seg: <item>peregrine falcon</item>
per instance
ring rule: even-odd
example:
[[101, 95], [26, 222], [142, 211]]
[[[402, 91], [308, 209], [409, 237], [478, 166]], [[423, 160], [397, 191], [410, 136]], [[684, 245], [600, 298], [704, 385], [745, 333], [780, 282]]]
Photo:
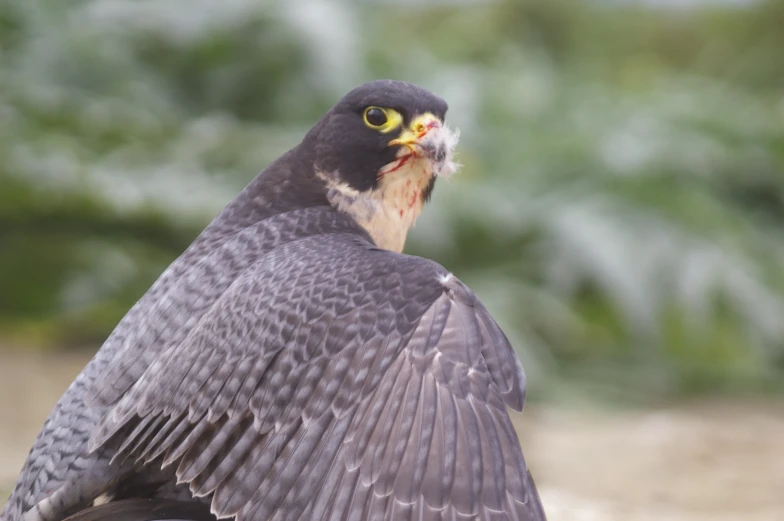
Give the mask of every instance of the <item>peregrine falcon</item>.
[[[347, 94], [293, 148], [267, 167], [220, 213], [126, 315], [57, 404], [40, 431], [0, 521], [58, 521], [85, 510], [80, 519], [202, 519], [191, 509], [201, 507], [206, 518], [236, 517], [237, 521], [452, 520], [539, 521], [546, 519], [506, 407], [523, 409], [526, 376], [506, 337], [476, 296], [453, 275], [434, 261], [402, 254], [407, 233], [431, 196], [437, 179], [454, 171], [453, 152], [458, 135], [445, 124], [447, 102], [421, 87], [386, 79], [361, 85]], [[102, 517], [100, 502], [110, 507]]]

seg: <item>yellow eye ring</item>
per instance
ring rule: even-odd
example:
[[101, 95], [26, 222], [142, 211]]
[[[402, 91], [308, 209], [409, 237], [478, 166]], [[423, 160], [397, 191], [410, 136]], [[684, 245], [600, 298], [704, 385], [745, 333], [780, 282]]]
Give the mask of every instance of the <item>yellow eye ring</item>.
[[372, 106], [365, 109], [364, 114], [364, 121], [367, 126], [374, 128], [382, 128], [388, 121], [387, 112], [383, 109], [379, 107]]
[[366, 126], [382, 133], [388, 133], [401, 125], [403, 121], [402, 115], [393, 109], [374, 106], [370, 106], [365, 109], [363, 113], [363, 119]]

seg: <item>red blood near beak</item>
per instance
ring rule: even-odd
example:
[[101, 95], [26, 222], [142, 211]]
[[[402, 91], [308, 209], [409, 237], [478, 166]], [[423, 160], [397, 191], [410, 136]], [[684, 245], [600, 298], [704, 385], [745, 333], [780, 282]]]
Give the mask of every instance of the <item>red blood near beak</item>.
[[407, 154], [400, 157], [396, 160], [396, 164], [391, 168], [380, 172], [382, 176], [390, 174], [402, 168], [415, 154], [413, 151]]

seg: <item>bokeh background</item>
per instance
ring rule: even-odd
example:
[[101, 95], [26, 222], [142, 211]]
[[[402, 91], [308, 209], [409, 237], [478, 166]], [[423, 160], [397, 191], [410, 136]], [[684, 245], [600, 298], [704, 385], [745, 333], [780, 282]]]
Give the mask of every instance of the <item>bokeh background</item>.
[[3, 500], [40, 425], [57, 398], [125, 312], [214, 215], [265, 165], [290, 147], [346, 91], [364, 81], [383, 77], [415, 81], [448, 99], [450, 123], [462, 129], [459, 156], [463, 172], [436, 188], [434, 199], [412, 233], [406, 251], [437, 260], [474, 288], [507, 332], [527, 367], [530, 405], [517, 424], [551, 520], [784, 520], [784, 191], [784, 3], [779, 0], [410, 0], [355, 2], [336, 0], [0, 0], [0, 493]]

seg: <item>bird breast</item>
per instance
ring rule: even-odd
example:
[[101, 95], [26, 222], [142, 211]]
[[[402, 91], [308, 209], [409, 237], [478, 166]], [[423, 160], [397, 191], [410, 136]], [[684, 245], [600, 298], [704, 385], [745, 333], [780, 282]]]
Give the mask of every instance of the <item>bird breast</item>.
[[333, 206], [348, 214], [370, 234], [377, 246], [386, 249], [399, 252], [403, 250], [408, 230], [414, 225], [424, 206], [424, 194], [434, 175], [430, 160], [407, 152], [379, 171], [379, 181], [375, 189], [360, 193], [345, 183], [329, 182], [335, 177], [320, 175], [328, 182], [328, 198]]

